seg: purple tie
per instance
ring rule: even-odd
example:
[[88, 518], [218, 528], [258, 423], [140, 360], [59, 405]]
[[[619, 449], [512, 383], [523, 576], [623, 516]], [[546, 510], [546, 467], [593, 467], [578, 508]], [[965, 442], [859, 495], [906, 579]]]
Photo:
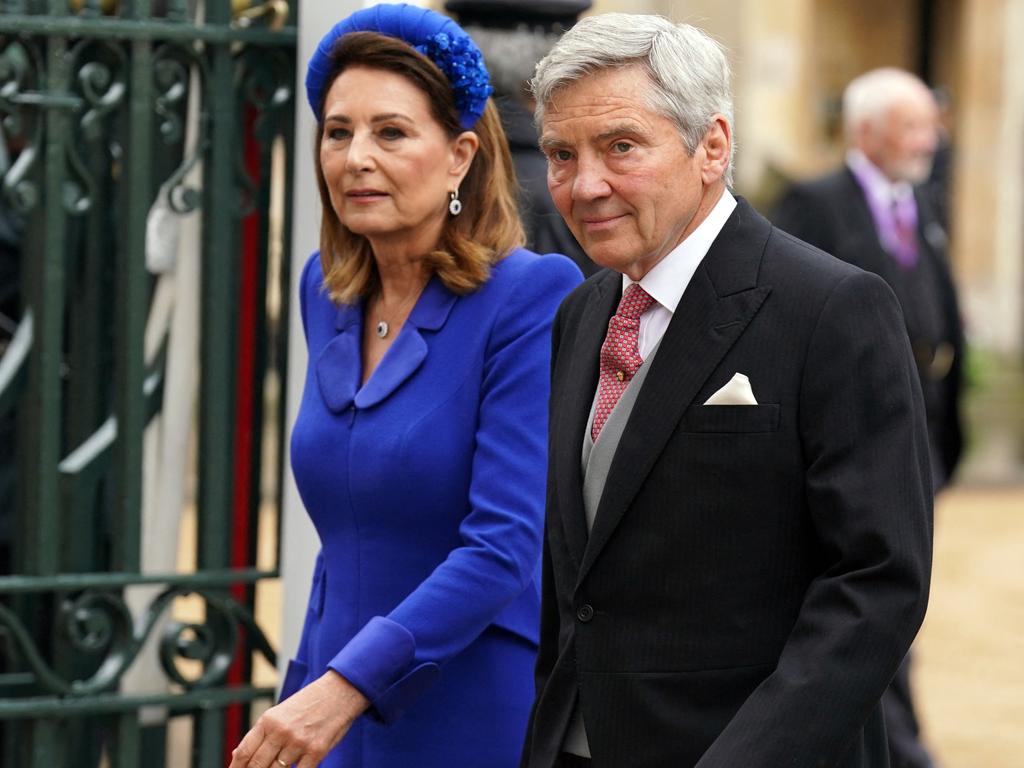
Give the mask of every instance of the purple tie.
[[916, 264], [918, 255], [916, 202], [911, 195], [900, 200], [894, 200], [890, 209], [892, 217], [894, 240], [893, 255], [903, 268], [912, 269]]

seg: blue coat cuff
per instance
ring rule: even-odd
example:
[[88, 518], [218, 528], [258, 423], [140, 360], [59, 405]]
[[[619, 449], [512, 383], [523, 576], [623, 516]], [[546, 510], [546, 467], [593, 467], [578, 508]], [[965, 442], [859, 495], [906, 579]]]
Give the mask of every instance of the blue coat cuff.
[[401, 716], [408, 706], [436, 681], [440, 674], [439, 665], [429, 662], [414, 666], [416, 645], [413, 635], [403, 626], [389, 619], [377, 616], [370, 620], [331, 661], [328, 666], [340, 674], [363, 694], [372, 703], [370, 714], [385, 722], [390, 722]]
[[308, 671], [307, 665], [301, 661], [291, 660], [288, 665], [280, 692], [278, 702], [284, 701], [286, 699], [302, 687], [305, 683]]

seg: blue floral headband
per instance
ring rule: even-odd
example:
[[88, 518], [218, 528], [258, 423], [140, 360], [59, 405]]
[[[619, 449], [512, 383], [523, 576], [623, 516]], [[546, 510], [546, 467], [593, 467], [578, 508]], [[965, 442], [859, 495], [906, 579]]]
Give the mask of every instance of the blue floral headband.
[[431, 10], [405, 4], [381, 4], [355, 12], [335, 25], [322, 39], [309, 62], [305, 82], [308, 100], [318, 121], [322, 119], [320, 112], [327, 77], [333, 69], [332, 52], [338, 39], [347, 33], [362, 31], [374, 32], [402, 40], [435, 63], [451, 83], [462, 129], [470, 130], [483, 114], [487, 100], [493, 91], [481, 53], [467, 33], [452, 20]]

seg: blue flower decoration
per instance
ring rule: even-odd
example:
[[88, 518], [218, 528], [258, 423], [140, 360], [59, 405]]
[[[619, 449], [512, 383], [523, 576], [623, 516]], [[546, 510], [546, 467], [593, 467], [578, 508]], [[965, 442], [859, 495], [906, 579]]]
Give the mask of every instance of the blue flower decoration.
[[456, 106], [460, 113], [463, 128], [471, 128], [483, 115], [487, 101], [493, 92], [482, 55], [468, 36], [453, 38], [443, 32], [434, 35], [424, 43], [414, 46], [416, 50], [433, 61], [447, 77], [453, 89]]
[[331, 70], [331, 53], [338, 39], [349, 32], [372, 31], [402, 40], [433, 61], [445, 75], [451, 84], [462, 128], [470, 130], [483, 114], [488, 98], [494, 92], [480, 50], [462, 28], [452, 20], [431, 10], [405, 4], [382, 4], [355, 12], [335, 25], [320, 42], [308, 65], [306, 79], [307, 97], [316, 117], [320, 120], [319, 108], [328, 74]]

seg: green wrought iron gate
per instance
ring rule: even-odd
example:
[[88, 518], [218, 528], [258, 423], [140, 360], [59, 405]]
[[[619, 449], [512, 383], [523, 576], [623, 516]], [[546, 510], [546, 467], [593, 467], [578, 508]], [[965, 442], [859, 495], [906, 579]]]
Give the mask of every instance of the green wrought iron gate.
[[[251, 683], [254, 656], [275, 663], [275, 653], [253, 617], [255, 587], [277, 576], [276, 559], [257, 568], [256, 547], [262, 536], [276, 537], [275, 509], [280, 493], [283, 406], [272, 385], [281, 383], [286, 359], [289, 219], [295, 47], [294, 12], [281, 0], [250, 8], [241, 0], [0, 0], [0, 202], [9, 234], [0, 290], [0, 565], [0, 758], [5, 766], [162, 766], [166, 721], [140, 721], [140, 711], [160, 710], [193, 723], [191, 766], [222, 766], [250, 704], [273, 695], [272, 689]], [[195, 522], [194, 567], [153, 569], [141, 553], [179, 547], [177, 540], [155, 541], [143, 525], [147, 483], [164, 471], [147, 431], [183, 428], [162, 414], [174, 365], [179, 388], [193, 362], [196, 393], [188, 421], [196, 437], [181, 462], [197, 482], [186, 507]], [[195, 305], [196, 360], [174, 355], [176, 336], [153, 317], [168, 295], [172, 306]], [[125, 685], [125, 672], [147, 658], [164, 676], [155, 690]], [[181, 254], [197, 253], [194, 292], [183, 278]], [[185, 596], [200, 607], [198, 618], [182, 619], [178, 608]], [[151, 589], [142, 605], [130, 595]]]

